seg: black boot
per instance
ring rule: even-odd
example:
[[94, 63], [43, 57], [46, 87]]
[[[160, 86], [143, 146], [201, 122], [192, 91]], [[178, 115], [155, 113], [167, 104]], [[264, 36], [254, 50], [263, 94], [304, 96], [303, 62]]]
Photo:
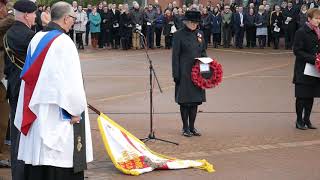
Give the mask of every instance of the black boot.
[[192, 135], [189, 128], [188, 119], [189, 115], [189, 111], [187, 106], [180, 105], [180, 111], [183, 125], [182, 134], [182, 135], [187, 137], [191, 137]]
[[216, 42], [214, 42], [214, 48], [218, 48], [218, 43]]
[[304, 121], [308, 129], [318, 129], [314, 126], [313, 126], [310, 120], [310, 117], [313, 105], [314, 100], [313, 98], [309, 98], [305, 100], [305, 104], [304, 117]]
[[196, 118], [198, 107], [197, 105], [193, 105], [195, 106], [190, 106], [189, 111], [189, 122], [190, 132], [195, 136], [201, 136], [201, 133], [197, 130], [196, 130], [194, 126]]
[[296, 128], [302, 130], [307, 130], [307, 128], [305, 126], [305, 122], [303, 121], [302, 114], [304, 107], [304, 99], [302, 98], [296, 98], [296, 116], [297, 114]]

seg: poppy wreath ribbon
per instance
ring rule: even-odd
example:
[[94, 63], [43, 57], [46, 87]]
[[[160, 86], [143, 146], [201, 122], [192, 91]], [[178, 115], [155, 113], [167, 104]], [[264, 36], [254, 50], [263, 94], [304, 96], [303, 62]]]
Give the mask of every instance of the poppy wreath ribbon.
[[212, 76], [208, 79], [202, 77], [200, 70], [200, 61], [197, 61], [193, 67], [191, 73], [191, 78], [194, 84], [195, 85], [200, 88], [202, 89], [206, 89], [213, 88], [220, 84], [222, 81], [223, 74], [222, 65], [220, 64], [215, 60], [214, 60], [208, 64], [212, 73]]

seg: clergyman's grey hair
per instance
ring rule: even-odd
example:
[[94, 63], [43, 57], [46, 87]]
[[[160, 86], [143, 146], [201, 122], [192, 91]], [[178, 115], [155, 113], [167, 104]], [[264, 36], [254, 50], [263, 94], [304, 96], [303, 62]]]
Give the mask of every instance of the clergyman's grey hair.
[[60, 1], [60, 2], [55, 3], [52, 7], [51, 10], [51, 20], [54, 21], [60, 20], [62, 18], [66, 15], [68, 15], [72, 13], [73, 12], [73, 8], [72, 8], [71, 4], [68, 4], [70, 3]]

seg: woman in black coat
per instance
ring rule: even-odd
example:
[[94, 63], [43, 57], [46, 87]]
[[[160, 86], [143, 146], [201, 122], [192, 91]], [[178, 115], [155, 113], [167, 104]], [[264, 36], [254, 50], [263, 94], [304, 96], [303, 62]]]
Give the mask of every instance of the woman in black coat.
[[272, 29], [271, 30], [274, 41], [274, 49], [279, 49], [279, 47], [280, 31], [281, 31], [284, 20], [282, 13], [280, 10], [280, 6], [278, 5], [275, 6], [275, 10], [276, 11], [272, 12], [271, 19], [271, 25]]
[[201, 22], [200, 27], [204, 34], [205, 46], [206, 50], [208, 46], [208, 45], [211, 35], [211, 20], [212, 16], [210, 12], [209, 14], [206, 8], [204, 8], [202, 13], [203, 13], [201, 17]]
[[294, 69], [294, 73], [293, 82], [295, 85], [296, 109], [297, 119], [296, 124], [296, 128], [303, 130], [310, 129], [317, 129], [311, 124], [310, 117], [314, 100], [314, 97], [320, 97], [320, 79], [316, 77], [305, 75], [304, 72], [306, 64], [307, 63], [314, 65], [315, 64], [316, 56], [320, 51], [320, 40], [320, 32], [319, 28], [320, 20], [316, 18], [320, 18], [320, 10], [314, 8], [307, 11], [308, 22], [297, 31], [295, 35], [295, 39], [293, 49], [296, 59]]
[[194, 85], [191, 79], [191, 72], [192, 68], [196, 61], [196, 57], [206, 57], [205, 44], [203, 33], [196, 28], [201, 20], [200, 12], [196, 11], [187, 11], [185, 16], [186, 18], [185, 27], [174, 34], [172, 57], [172, 71], [173, 77], [175, 84], [175, 101], [180, 105], [180, 109], [183, 125], [183, 135], [188, 137], [195, 136], [200, 136], [201, 134], [195, 129], [194, 125], [197, 113], [198, 104], [199, 105], [206, 101], [205, 91], [198, 87]]
[[163, 34], [165, 37], [165, 48], [167, 49], [171, 49], [172, 43], [172, 35], [173, 37], [171, 30], [172, 26], [174, 26], [174, 19], [172, 13], [168, 8], [165, 12], [164, 19], [164, 23]]
[[250, 8], [248, 13], [247, 16], [245, 23], [246, 33], [246, 37], [247, 47], [250, 48], [254, 48], [256, 45], [256, 33], [255, 18], [254, 9]]
[[127, 8], [124, 8], [124, 10], [122, 10], [120, 17], [120, 28], [119, 33], [121, 41], [121, 43], [123, 50], [128, 50], [130, 48], [130, 44], [132, 28], [132, 24], [131, 17]]

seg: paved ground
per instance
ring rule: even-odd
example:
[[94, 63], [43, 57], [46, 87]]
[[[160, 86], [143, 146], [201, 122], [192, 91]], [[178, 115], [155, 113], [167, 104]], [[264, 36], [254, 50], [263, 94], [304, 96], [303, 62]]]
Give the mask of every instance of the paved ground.
[[[197, 128], [203, 133], [202, 137], [185, 138], [180, 135], [181, 124], [178, 106], [174, 102], [174, 90], [171, 75], [171, 52], [166, 50], [156, 50], [150, 51], [150, 56], [154, 63], [157, 74], [164, 92], [160, 94], [157, 89], [154, 96], [155, 126], [156, 136], [162, 138], [181, 143], [177, 146], [160, 142], [148, 142], [147, 145], [156, 152], [184, 159], [206, 159], [213, 164], [217, 172], [209, 173], [196, 169], [172, 171], [158, 171], [135, 177], [123, 175], [113, 166], [106, 154], [97, 126], [95, 113], [91, 113], [91, 123], [93, 135], [95, 161], [90, 164], [86, 176], [91, 180], [120, 179], [179, 179], [252, 180], [320, 180], [320, 174], [320, 138], [319, 130], [298, 131], [294, 127], [295, 116], [294, 109], [294, 95], [292, 82], [292, 74], [294, 58], [291, 52], [285, 51], [246, 49], [240, 51], [233, 49], [208, 49], [208, 55], [217, 58], [224, 68], [224, 80], [222, 85], [214, 89], [207, 91], [207, 102], [200, 106], [200, 112], [197, 118]], [[148, 64], [143, 51], [98, 51], [86, 50], [81, 55], [88, 101], [139, 138], [147, 137], [149, 131]], [[320, 120], [319, 101], [316, 99], [312, 116], [312, 121], [315, 125], [320, 127]], [[0, 180], [8, 176], [9, 170], [0, 170]]]

